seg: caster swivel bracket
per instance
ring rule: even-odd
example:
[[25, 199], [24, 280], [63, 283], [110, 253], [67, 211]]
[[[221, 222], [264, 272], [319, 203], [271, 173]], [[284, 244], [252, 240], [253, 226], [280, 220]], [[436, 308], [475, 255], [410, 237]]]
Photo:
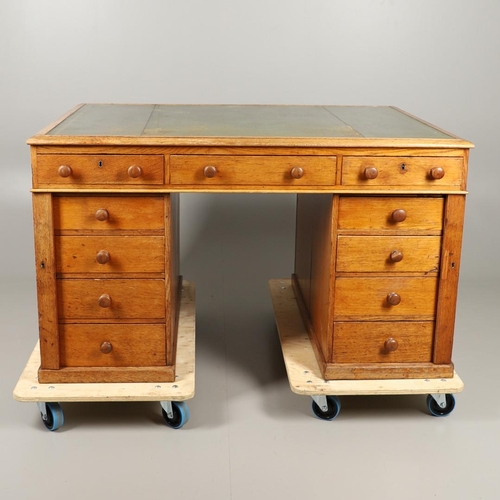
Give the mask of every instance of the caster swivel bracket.
[[446, 399], [446, 394], [442, 393], [437, 393], [435, 394], [431, 394], [432, 398], [434, 399], [438, 406], [442, 408], [446, 408], [447, 404]]
[[313, 400], [323, 412], [326, 412], [328, 409], [327, 397], [324, 395], [313, 395], [311, 396]]
[[173, 419], [174, 414], [173, 413], [172, 401], [162, 401], [160, 402], [161, 406], [166, 413], [168, 417], [168, 418]]

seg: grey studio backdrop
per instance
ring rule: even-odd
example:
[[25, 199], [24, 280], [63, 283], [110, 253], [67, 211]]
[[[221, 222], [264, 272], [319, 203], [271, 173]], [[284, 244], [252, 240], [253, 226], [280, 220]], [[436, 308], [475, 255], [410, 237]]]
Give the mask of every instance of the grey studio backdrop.
[[[499, 498], [500, 405], [497, 392], [499, 339], [499, 196], [498, 134], [500, 130], [500, 4], [497, 0], [345, 1], [222, 1], [44, 1], [2, 0], [0, 7], [0, 191], [0, 321], [1, 411], [0, 497], [4, 499], [157, 498], [166, 494], [185, 499], [350, 498]], [[197, 394], [191, 405], [191, 422], [178, 432], [163, 427], [154, 404], [74, 404], [65, 406], [67, 425], [55, 434], [44, 431], [34, 405], [13, 402], [11, 392], [38, 336], [33, 258], [28, 137], [80, 102], [395, 105], [476, 144], [471, 157], [454, 361], [467, 389], [457, 399], [457, 410], [447, 419], [426, 418], [421, 397], [345, 398], [340, 418], [329, 424], [312, 418], [307, 399], [292, 394], [287, 384], [267, 288], [267, 279], [289, 276], [293, 269], [295, 199], [293, 195], [190, 194], [181, 196], [182, 274], [197, 283]]]

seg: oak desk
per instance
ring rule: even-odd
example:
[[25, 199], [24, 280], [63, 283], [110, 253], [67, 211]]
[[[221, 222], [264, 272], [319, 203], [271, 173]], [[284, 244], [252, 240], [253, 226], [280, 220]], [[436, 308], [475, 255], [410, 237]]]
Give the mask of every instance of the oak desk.
[[295, 269], [292, 278], [295, 294], [325, 379], [436, 378], [453, 376], [452, 349], [466, 188], [468, 152], [473, 145], [392, 107], [119, 105], [91, 104], [79, 106], [30, 139], [33, 176], [33, 201], [41, 357], [40, 383], [174, 381], [179, 282], [179, 223], [178, 192], [297, 192]]

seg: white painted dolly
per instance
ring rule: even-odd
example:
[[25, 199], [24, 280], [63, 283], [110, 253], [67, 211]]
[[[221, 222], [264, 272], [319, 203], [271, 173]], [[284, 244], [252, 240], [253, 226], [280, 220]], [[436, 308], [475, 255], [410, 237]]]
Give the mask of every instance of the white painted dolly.
[[435, 416], [445, 416], [452, 412], [455, 406], [454, 393], [462, 392], [464, 384], [455, 371], [453, 378], [445, 379], [408, 379], [386, 380], [324, 380], [321, 375], [311, 342], [301, 317], [290, 280], [276, 279], [269, 282], [276, 322], [291, 390], [296, 394], [311, 396], [313, 400], [312, 407], [313, 412], [319, 419], [332, 420], [339, 414], [341, 406], [338, 396], [349, 395], [391, 395], [428, 394], [427, 405], [430, 413]]
[[37, 373], [40, 363], [39, 343], [36, 345], [13, 392], [14, 399], [23, 402], [36, 402], [40, 410], [43, 423], [51, 431], [57, 430], [65, 422], [60, 402], [122, 402], [155, 401], [160, 402], [163, 417], [167, 425], [176, 429], [181, 427], [189, 420], [189, 409], [185, 401], [194, 397], [195, 387], [195, 285], [184, 280], [181, 296], [176, 357], [176, 381], [171, 383], [160, 382], [156, 383], [72, 383], [38, 384]]

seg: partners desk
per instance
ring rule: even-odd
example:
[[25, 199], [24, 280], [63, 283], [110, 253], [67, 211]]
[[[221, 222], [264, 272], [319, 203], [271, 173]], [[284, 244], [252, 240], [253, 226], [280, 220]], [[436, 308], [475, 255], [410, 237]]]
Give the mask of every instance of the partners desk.
[[295, 263], [292, 278], [293, 293], [324, 380], [439, 379], [453, 377], [452, 351], [466, 189], [468, 154], [472, 144], [393, 107], [82, 104], [29, 140], [33, 175], [33, 202], [41, 361], [38, 373], [39, 383], [171, 382], [175, 380], [177, 331], [181, 281], [179, 270], [179, 192], [297, 193]]

